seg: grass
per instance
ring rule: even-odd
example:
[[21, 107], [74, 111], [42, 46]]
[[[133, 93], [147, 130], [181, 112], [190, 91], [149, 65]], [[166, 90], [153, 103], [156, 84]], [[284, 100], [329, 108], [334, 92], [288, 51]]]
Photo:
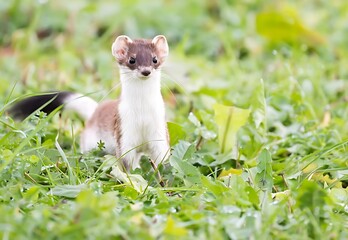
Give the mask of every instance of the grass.
[[[348, 186], [347, 135], [348, 57], [346, 16], [348, 8], [344, 1], [297, 1], [293, 2], [251, 1], [239, 4], [228, 1], [107, 1], [96, 2], [74, 1], [10, 1], [0, 2], [0, 214], [0, 238], [5, 239], [239, 239], [348, 239]], [[104, 156], [99, 150], [83, 155], [79, 153], [78, 140], [83, 124], [76, 116], [54, 113], [47, 115], [38, 113], [21, 122], [14, 121], [5, 112], [11, 103], [24, 95], [55, 90], [70, 90], [87, 94], [99, 101], [109, 98], [116, 98], [120, 92], [118, 71], [110, 52], [111, 43], [118, 34], [149, 38], [157, 34], [165, 34], [170, 44], [170, 58], [163, 70], [163, 94], [166, 104], [173, 156], [158, 170], [164, 182], [164, 188], [149, 162], [143, 159], [142, 168], [126, 174], [119, 170], [115, 164], [118, 160], [113, 156]]]

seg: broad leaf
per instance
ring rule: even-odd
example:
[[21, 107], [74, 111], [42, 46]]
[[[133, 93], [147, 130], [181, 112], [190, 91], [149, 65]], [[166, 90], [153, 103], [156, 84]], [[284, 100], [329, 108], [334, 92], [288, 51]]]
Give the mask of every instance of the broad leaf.
[[218, 128], [220, 151], [222, 153], [230, 151], [234, 148], [237, 142], [236, 136], [239, 129], [246, 123], [250, 113], [250, 110], [246, 109], [243, 109], [231, 106], [227, 106], [218, 104], [214, 106], [216, 124], [218, 125]]
[[272, 169], [272, 159], [270, 154], [265, 148], [261, 153], [258, 158], [257, 173], [255, 179], [255, 181], [258, 187], [262, 190], [270, 192], [272, 191], [273, 184]]
[[296, 199], [296, 206], [297, 206], [302, 209], [308, 209], [312, 212], [315, 217], [322, 217], [323, 212], [325, 208], [329, 207], [330, 200], [326, 193], [320, 186], [320, 185], [315, 182], [310, 181], [306, 180], [301, 185], [298, 190], [298, 195]]
[[179, 140], [181, 140], [185, 138], [186, 134], [182, 127], [178, 124], [172, 122], [168, 122], [167, 124], [170, 140], [170, 145], [172, 146], [179, 142]]
[[270, 9], [257, 14], [256, 19], [256, 28], [257, 32], [266, 37], [272, 42], [282, 42], [299, 43], [303, 43], [313, 45], [324, 43], [325, 39], [318, 33], [310, 29], [303, 24], [297, 13], [295, 9], [284, 5], [281, 9]]
[[231, 168], [227, 170], [223, 169], [220, 174], [219, 177], [220, 178], [231, 175], [241, 175], [243, 171], [244, 170], [240, 169]]
[[183, 237], [187, 235], [187, 231], [184, 227], [178, 226], [178, 225], [170, 215], [167, 220], [166, 227], [165, 225], [164, 233], [172, 237]]
[[112, 171], [109, 173], [113, 176], [118, 180], [123, 182], [123, 183], [132, 187], [138, 192], [141, 193], [143, 193], [148, 186], [148, 182], [140, 175], [138, 174], [134, 174], [126, 173], [120, 170], [121, 169], [117, 166], [115, 165], [112, 167]]
[[252, 118], [257, 129], [262, 128], [262, 130], [265, 130], [266, 126], [265, 127], [266, 119], [266, 103], [264, 89], [264, 83], [262, 79], [261, 78], [259, 86], [253, 91], [253, 95], [251, 100], [252, 104], [251, 103]]
[[193, 184], [198, 183], [201, 181], [200, 176], [201, 175], [197, 168], [190, 164], [187, 160], [191, 158], [193, 156], [194, 150], [194, 145], [191, 144], [187, 142], [181, 141], [176, 145], [174, 147], [172, 153], [172, 155], [169, 161], [171, 165], [176, 171], [177, 176], [184, 179], [184, 181], [188, 183], [189, 184]]
[[87, 189], [87, 185], [85, 184], [82, 184], [78, 185], [58, 185], [51, 189], [52, 190], [48, 193], [55, 196], [58, 196], [70, 198], [75, 198], [82, 190], [86, 190]]

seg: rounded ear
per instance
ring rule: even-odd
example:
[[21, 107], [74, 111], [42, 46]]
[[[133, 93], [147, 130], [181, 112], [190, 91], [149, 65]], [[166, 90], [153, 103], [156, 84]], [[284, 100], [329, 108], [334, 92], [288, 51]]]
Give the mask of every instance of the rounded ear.
[[154, 37], [152, 41], [152, 44], [154, 44], [156, 48], [159, 53], [160, 56], [157, 57], [161, 58], [165, 58], [167, 57], [169, 53], [169, 49], [167, 41], [165, 36], [161, 35], [157, 35], [159, 36]]
[[128, 44], [132, 43], [133, 42], [129, 37], [125, 35], [120, 35], [122, 36], [118, 36], [113, 43], [112, 46], [111, 51], [112, 49], [112, 55], [118, 60], [124, 59], [126, 57], [128, 49]]

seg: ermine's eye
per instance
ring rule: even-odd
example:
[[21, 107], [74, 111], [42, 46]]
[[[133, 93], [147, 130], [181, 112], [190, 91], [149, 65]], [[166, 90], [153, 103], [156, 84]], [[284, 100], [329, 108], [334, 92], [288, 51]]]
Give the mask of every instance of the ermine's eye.
[[130, 56], [129, 63], [130, 64], [135, 64], [136, 60], [135, 58], [131, 57]]
[[157, 57], [153, 57], [152, 61], [153, 61], [154, 64], [157, 64], [158, 60], [157, 61]]

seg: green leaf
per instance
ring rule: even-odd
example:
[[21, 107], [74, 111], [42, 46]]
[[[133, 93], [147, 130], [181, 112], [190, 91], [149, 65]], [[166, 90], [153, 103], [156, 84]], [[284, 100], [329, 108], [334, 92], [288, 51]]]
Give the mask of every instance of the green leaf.
[[29, 200], [33, 202], [36, 202], [38, 200], [40, 191], [41, 190], [40, 187], [36, 186], [32, 186], [34, 187], [30, 187], [24, 194], [23, 192], [23, 197], [27, 200]]
[[201, 125], [200, 121], [199, 120], [191, 111], [189, 114], [188, 120], [189, 119], [191, 123], [193, 123], [196, 127], [200, 127]]
[[262, 78], [259, 85], [255, 89], [252, 96], [251, 103], [251, 112], [252, 118], [256, 128], [259, 130], [261, 126], [263, 131], [264, 132], [266, 128], [265, 123], [266, 125], [266, 103], [265, 96], [264, 83]]
[[[208, 114], [203, 111], [199, 111], [200, 115], [201, 118], [203, 114], [204, 119], [202, 119], [203, 123], [201, 123], [194, 113], [190, 112], [188, 119], [196, 127], [195, 132], [196, 135], [200, 136], [204, 139], [207, 140], [211, 140], [215, 138], [216, 138], [216, 133], [213, 131], [208, 129], [206, 125], [207, 124], [210, 128], [214, 127], [211, 125], [215, 123], [213, 122], [209, 122], [213, 120], [212, 119]], [[210, 117], [209, 121], [208, 122], [207, 118]]]
[[255, 178], [255, 181], [259, 189], [270, 192], [272, 191], [273, 184], [272, 167], [272, 160], [271, 155], [268, 150], [264, 149], [260, 154], [258, 158], [257, 171]]
[[250, 113], [250, 110], [247, 109], [243, 109], [231, 106], [228, 106], [217, 104], [214, 107], [216, 124], [218, 125], [218, 128], [220, 151], [222, 153], [230, 151], [235, 147], [237, 143], [237, 138], [236, 140], [238, 129], [246, 123]]
[[171, 160], [179, 161], [186, 160], [192, 157], [193, 153], [194, 153], [195, 149], [194, 145], [188, 142], [184, 141], [179, 141], [179, 143], [174, 146], [173, 149], [171, 157]]
[[222, 193], [229, 190], [227, 187], [220, 183], [222, 182], [218, 181], [215, 181], [212, 179], [205, 176], [202, 176], [201, 178], [202, 182], [202, 186], [206, 187], [207, 189], [208, 190], [213, 193], [213, 194], [217, 196], [221, 196]]
[[340, 188], [334, 188], [330, 191], [329, 195], [333, 202], [343, 207], [345, 207], [347, 205], [348, 201], [348, 189]]
[[307, 209], [308, 207], [315, 217], [322, 217], [325, 208], [330, 206], [330, 200], [328, 197], [326, 192], [322, 189], [318, 183], [307, 180], [305, 180], [301, 185], [298, 190], [298, 195], [296, 199], [296, 206], [302, 209]]
[[87, 185], [83, 184], [79, 184], [81, 185], [58, 185], [51, 189], [49, 193], [52, 195], [57, 196], [65, 197], [70, 198], [74, 198], [82, 191], [87, 189]]
[[250, 186], [246, 186], [245, 189], [244, 189], [248, 196], [249, 201], [256, 207], [259, 206], [260, 202], [259, 197], [257, 193], [254, 188], [253, 188]]
[[178, 143], [178, 142], [186, 137], [186, 134], [181, 125], [172, 122], [168, 122], [167, 124], [170, 140], [170, 146], [173, 146]]
[[5, 149], [0, 152], [0, 171], [10, 164], [14, 157], [14, 153], [10, 150], [9, 149]]
[[302, 43], [309, 44], [313, 46], [324, 43], [325, 39], [318, 33], [310, 29], [303, 24], [297, 13], [295, 9], [288, 6], [283, 6], [282, 8], [276, 9], [269, 9], [266, 11], [260, 12], [256, 17], [256, 29], [258, 33], [268, 38], [272, 42], [279, 42]]
[[176, 170], [176, 174], [181, 178], [187, 183], [189, 184], [193, 184], [201, 182], [200, 175], [201, 175], [197, 168], [188, 162], [186, 161], [189, 159], [193, 156], [194, 150], [194, 145], [191, 144], [187, 142], [181, 141], [176, 145], [174, 147], [172, 153], [172, 155], [169, 161], [172, 167]]
[[33, 164], [35, 164], [39, 162], [40, 160], [40, 158], [39, 157], [35, 155], [31, 155], [29, 158], [29, 162]]
[[112, 168], [112, 171], [109, 173], [113, 176], [118, 180], [119, 180], [125, 184], [134, 188], [137, 192], [142, 193], [147, 189], [148, 185], [148, 183], [141, 175], [137, 174], [132, 174], [125, 172], [122, 171], [118, 166], [114, 165]]
[[77, 177], [76, 177], [74, 172], [70, 164], [70, 163], [67, 158], [65, 153], [61, 147], [58, 141], [59, 135], [60, 134], [57, 134], [55, 140], [55, 145], [62, 158], [67, 166], [68, 171], [69, 175], [69, 182], [71, 185], [75, 185], [77, 182]]
[[126, 186], [123, 192], [123, 194], [124, 196], [134, 200], [139, 196], [139, 194], [134, 188], [130, 186]]

